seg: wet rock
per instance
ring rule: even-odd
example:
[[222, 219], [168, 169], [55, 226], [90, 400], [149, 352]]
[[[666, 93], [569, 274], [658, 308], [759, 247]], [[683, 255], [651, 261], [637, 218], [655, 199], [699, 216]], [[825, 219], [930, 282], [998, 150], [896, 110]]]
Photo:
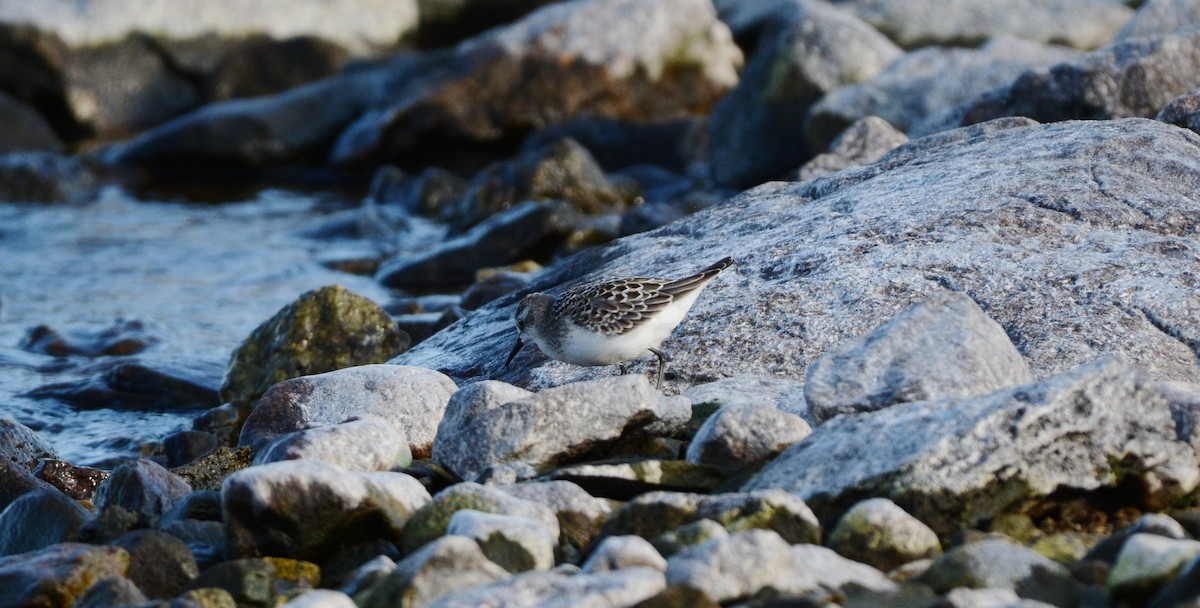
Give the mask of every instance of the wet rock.
[[419, 482], [405, 474], [388, 472], [366, 473], [350, 472], [334, 464], [311, 460], [291, 460], [251, 467], [228, 476], [222, 487], [224, 521], [228, 531], [227, 549], [231, 556], [277, 555], [304, 559], [317, 558], [332, 548], [363, 540], [380, 538], [399, 543], [404, 525], [420, 507], [429, 501], [429, 494]]
[[[825, 150], [837, 136], [859, 119], [870, 116], [883, 118], [898, 130], [906, 132], [937, 112], [971, 100], [995, 88], [1008, 84], [1031, 68], [1056, 64], [1078, 56], [1074, 51], [1025, 41], [1003, 38], [988, 43], [977, 49], [932, 47], [911, 52], [894, 62], [875, 78], [863, 83], [844, 87], [828, 94], [811, 108], [807, 126], [808, 141], [812, 150]], [[931, 131], [922, 128], [923, 134]]]
[[237, 444], [237, 435], [245, 418], [239, 419], [238, 410], [233, 403], [227, 403], [199, 414], [192, 420], [192, 430], [199, 431], [212, 434], [217, 445], [223, 446]]
[[280, 558], [248, 558], [244, 559], [234, 559], [220, 563], [204, 571], [188, 585], [188, 590], [198, 590], [217, 588], [226, 591], [238, 605], [269, 606], [286, 594], [315, 587], [319, 579], [319, 571], [312, 563]]
[[525, 462], [540, 470], [584, 459], [603, 450], [617, 439], [638, 432], [668, 434], [685, 423], [691, 413], [685, 398], [662, 398], [644, 376], [627, 375], [562, 386], [533, 394], [500, 382], [483, 382], [466, 387], [451, 397], [434, 444], [433, 458], [436, 463], [467, 479], [491, 465], [508, 462]]
[[185, 411], [214, 407], [220, 403], [217, 394], [221, 373], [217, 367], [198, 362], [171, 361], [148, 364], [134, 360], [103, 360], [90, 368], [95, 370], [94, 375], [80, 380], [43, 385], [25, 394], [32, 398], [53, 399], [67, 403], [78, 409], [98, 409], [102, 408], [144, 411]]
[[712, 520], [734, 533], [754, 529], [766, 529], [774, 531], [790, 544], [820, 542], [821, 529], [816, 517], [804, 502], [791, 493], [775, 490], [748, 493], [708, 495], [667, 492], [653, 492], [637, 497], [618, 510], [605, 526], [602, 536], [634, 535], [648, 539], [654, 539], [671, 530], [702, 520]]
[[413, 458], [405, 434], [386, 420], [377, 416], [365, 415], [338, 424], [302, 430], [284, 435], [263, 449], [254, 460], [258, 464], [288, 460], [306, 459], [327, 461], [353, 471], [385, 471], [409, 465]]
[[722, 408], [712, 415], [699, 430], [688, 448], [686, 459], [690, 462], [711, 465], [727, 475], [762, 463], [810, 434], [813, 430], [804, 419], [782, 411], [772, 405], [734, 404]]
[[701, 157], [706, 123], [703, 118], [691, 116], [645, 122], [640, 122], [593, 116], [582, 116], [559, 123], [550, 125], [531, 134], [522, 144], [525, 150], [537, 149], [567, 137], [583, 146], [604, 170], [614, 171], [638, 165], [650, 165], [682, 172]]
[[0, 600], [0, 606], [11, 608], [27, 606], [70, 606], [97, 582], [108, 577], [124, 575], [129, 565], [129, 556], [123, 549], [106, 546], [95, 546], [76, 543], [62, 543], [34, 552], [0, 558], [0, 589], [10, 590]]
[[560, 527], [560, 536], [559, 541], [574, 548], [581, 549], [598, 533], [613, 511], [613, 506], [609, 501], [594, 497], [576, 484], [566, 481], [534, 481], [502, 486], [498, 488], [507, 494], [542, 505], [554, 511]]
[[999, 538], [982, 540], [957, 547], [936, 558], [920, 580], [941, 594], [959, 587], [978, 589], [1006, 589], [1017, 593], [1020, 597], [1044, 602], [1057, 606], [1074, 605], [1079, 599], [1082, 585], [1074, 580], [1066, 567], [1006, 539]]
[[343, 132], [330, 157], [336, 163], [419, 156], [427, 164], [449, 166], [437, 157], [461, 156], [473, 144], [502, 145], [533, 129], [582, 115], [646, 121], [703, 113], [736, 82], [741, 55], [710, 3], [693, 0], [648, 3], [626, 0], [595, 0], [544, 7], [514, 24], [491, 31], [459, 45], [451, 52], [441, 75], [417, 80], [387, 99], [388, 106], [367, 113]]
[[711, 171], [717, 184], [725, 187], [744, 188], [772, 179], [798, 166], [815, 152], [806, 146], [805, 115], [812, 104], [839, 87], [870, 80], [902, 55], [902, 51], [876, 30], [848, 13], [825, 2], [797, 0], [771, 3], [770, 16], [765, 18], [754, 55], [750, 59], [736, 88], [717, 105], [710, 121]]
[[199, 574], [199, 568], [186, 543], [172, 535], [156, 530], [135, 530], [110, 543], [127, 551], [131, 560], [127, 576], [148, 598], [168, 600], [180, 594], [186, 585]]
[[0, 201], [23, 203], [82, 203], [93, 199], [98, 191], [98, 183], [91, 171], [84, 166], [78, 158], [61, 156], [51, 152], [16, 152], [0, 156]]
[[463, 294], [461, 305], [465, 310], [475, 310], [490, 302], [527, 286], [529, 281], [527, 274], [504, 271], [488, 272], [485, 276], [478, 278]]
[[[306, 35], [278, 39], [259, 34], [247, 36], [236, 41], [210, 38], [198, 40], [169, 42], [166, 46], [174, 56], [188, 62], [188, 68], [197, 67], [204, 75], [201, 92], [207, 102], [239, 98], [259, 97], [284, 92], [337, 73], [347, 64], [348, 53], [343, 47], [318, 37]], [[210, 57], [196, 58], [206, 53]]]
[[244, 469], [250, 466], [252, 460], [250, 450], [246, 448], [231, 448], [224, 446], [220, 446], [211, 452], [185, 465], [173, 469], [174, 472], [190, 484], [195, 490], [219, 490], [224, 479], [233, 472]]
[[489, 603], [500, 605], [529, 605], [550, 608], [566, 608], [583, 605], [601, 608], [615, 608], [621, 606], [631, 606], [662, 591], [665, 587], [662, 573], [646, 568], [630, 568], [616, 571], [568, 575], [555, 572], [531, 571], [489, 584], [475, 587], [444, 596], [434, 605], [438, 608], [472, 608]]
[[218, 435], [209, 432], [194, 430], [183, 430], [166, 436], [163, 440], [163, 448], [166, 455], [168, 467], [177, 467], [185, 465], [212, 452], [219, 444]]
[[893, 149], [909, 141], [908, 137], [885, 120], [876, 116], [866, 116], [855, 121], [833, 140], [828, 150], [805, 163], [795, 174], [795, 181], [810, 181], [817, 178], [836, 173], [846, 168], [867, 165], [877, 161]]
[[[1167, 304], [1191, 299], [1200, 269], [1192, 236], [1200, 210], [1200, 172], [1196, 134], [1154, 121], [1135, 119], [1033, 125], [1026, 119], [1008, 119], [911, 141], [876, 163], [808, 183], [767, 185], [657, 232], [634, 236], [552, 266], [531, 283], [530, 290], [547, 290], [605, 276], [682, 275], [718, 251], [737, 253], [737, 265], [712, 282], [663, 346], [673, 357], [664, 391], [675, 392], [718, 375], [756, 374], [801, 381], [812, 360], [834, 346], [863, 335], [911, 305], [945, 288], [968, 293], [1012, 338], [1036, 378], [1044, 378], [1113, 352], [1125, 355], [1157, 379], [1194, 380], [1200, 311]], [[505, 369], [513, 333], [513, 299], [474, 312], [469, 320], [447, 328], [395, 362], [434, 367], [463, 382], [498, 378], [532, 390], [612, 374], [611, 368], [581, 368], [521, 355]], [[1142, 200], [1154, 205], [1131, 207], [1128, 202]]]
[[483, 553], [479, 545], [470, 539], [460, 536], [446, 536], [437, 539], [406, 557], [389, 573], [362, 595], [360, 605], [364, 608], [390, 608], [396, 606], [422, 607], [431, 605], [443, 596], [455, 590], [479, 586], [506, 578], [510, 575], [505, 569], [488, 560]]
[[667, 562], [649, 542], [637, 536], [624, 535], [622, 536], [610, 536], [601, 541], [581, 567], [583, 572], [591, 573], [618, 570], [623, 568], [644, 567], [666, 573]]
[[130, 579], [119, 576], [114, 576], [100, 580], [93, 585], [81, 596], [74, 603], [72, 608], [107, 608], [115, 606], [125, 606], [145, 603], [149, 599]]
[[451, 172], [437, 167], [429, 167], [413, 178], [396, 167], [386, 166], [377, 170], [373, 178], [368, 198], [380, 205], [396, 205], [412, 214], [439, 218], [449, 206], [457, 202], [467, 193], [468, 181]]
[[433, 370], [407, 366], [363, 365], [322, 374], [291, 379], [274, 386], [263, 397], [248, 418], [241, 432], [239, 444], [260, 451], [281, 435], [317, 426], [336, 424], [355, 416], [373, 415], [382, 418], [404, 433], [414, 457], [427, 457], [430, 453], [438, 425], [449, 400], [457, 388], [447, 377]]
[[4, 92], [0, 92], [0, 122], [8, 126], [0, 137], [0, 155], [23, 151], [44, 151], [57, 152], [63, 145], [46, 119], [37, 110], [20, 100]]
[[32, 468], [39, 460], [47, 458], [57, 458], [57, 454], [53, 447], [47, 442], [35, 431], [13, 419], [5, 417], [0, 419], [0, 459], [5, 459], [27, 470]]
[[446, 530], [447, 534], [467, 537], [476, 542], [489, 560], [513, 573], [531, 570], [548, 570], [554, 566], [554, 551], [558, 538], [558, 534], [539, 522], [530, 518], [481, 512], [468, 509], [456, 511], [451, 517]]
[[[819, 510], [845, 508], [864, 495], [889, 498], [942, 535], [1017, 509], [1026, 502], [1069, 487], [1084, 492], [1134, 483], [1144, 484], [1146, 506], [1168, 504], [1200, 483], [1192, 447], [1176, 439], [1167, 403], [1145, 373], [1114, 357], [1039, 382], [966, 399], [946, 399], [899, 405], [866, 415], [836, 417], [823, 425], [805, 441], [793, 446], [761, 470], [743, 489], [779, 488], [795, 492]], [[831, 463], [856, 462], [852, 470]], [[982, 462], [969, 454], [989, 454]]]
[[107, 471], [89, 467], [77, 466], [63, 460], [51, 459], [42, 459], [33, 472], [34, 476], [49, 483], [74, 500], [91, 501], [97, 488], [111, 474]]
[[937, 535], [924, 524], [887, 499], [879, 498], [862, 501], [845, 513], [831, 532], [826, 544], [842, 556], [868, 564], [886, 572], [916, 560], [936, 557], [941, 554], [941, 548]]
[[355, 602], [347, 595], [339, 591], [324, 589], [302, 591], [299, 595], [293, 597], [283, 604], [281, 608], [357, 608]]
[[143, 516], [117, 505], [113, 505], [98, 513], [79, 527], [76, 540], [93, 544], [107, 544], [119, 537], [132, 530], [149, 526], [151, 522], [145, 520]]
[[97, 512], [102, 512], [111, 507], [119, 507], [137, 515], [140, 521], [152, 526], [181, 499], [192, 491], [190, 485], [179, 476], [150, 460], [142, 458], [116, 467], [112, 473], [97, 489], [94, 500]]
[[1148, 0], [1140, 4], [1136, 13], [1115, 36], [1114, 41], [1123, 41], [1131, 38], [1158, 35], [1200, 26], [1200, 7], [1189, 0]]
[[32, 329], [22, 338], [19, 347], [30, 352], [45, 354], [57, 357], [79, 356], [90, 357], [132, 355], [142, 351], [158, 342], [147, 330], [142, 322], [134, 320], [118, 320], [111, 326], [99, 331], [81, 331], [71, 332], [65, 335], [54, 329], [44, 325], [40, 325]]
[[622, 460], [612, 462], [592, 462], [566, 466], [551, 471], [544, 476], [549, 479], [570, 481], [579, 485], [595, 495], [618, 500], [627, 500], [644, 493], [654, 491], [701, 492], [712, 491], [720, 485], [725, 477], [715, 467], [678, 460], [645, 459], [633, 460]]
[[1169, 516], [1164, 514], [1151, 513], [1143, 516], [1133, 525], [1109, 536], [1095, 545], [1086, 555], [1086, 560], [1099, 560], [1111, 563], [1115, 562], [1125, 543], [1130, 538], [1137, 534], [1154, 535], [1169, 539], [1178, 540], [1188, 539], [1188, 535], [1181, 524]]
[[514, 160], [497, 163], [486, 168], [473, 177], [464, 195], [455, 203], [444, 208], [443, 217], [454, 230], [462, 231], [501, 211], [525, 201], [542, 201], [553, 200], [566, 201], [571, 209], [584, 215], [596, 215], [621, 211], [623, 201], [619, 193], [609, 183], [603, 171], [588, 151], [576, 141], [566, 138], [523, 152]]
[[819, 424], [839, 414], [872, 411], [900, 403], [983, 394], [1005, 387], [1028, 383], [1032, 380], [1028, 364], [1014, 346], [1001, 326], [993, 320], [967, 295], [948, 291], [940, 292], [900, 313], [890, 321], [862, 337], [827, 351], [811, 365], [806, 376], [805, 396], [815, 419]]
[[376, 279], [385, 286], [401, 289], [423, 289], [458, 287], [472, 283], [478, 270], [518, 261], [524, 254], [549, 245], [551, 249], [566, 238], [569, 230], [560, 217], [562, 205], [557, 203], [526, 202], [498, 213], [459, 236], [450, 239], [423, 253], [415, 255], [406, 254], [384, 261], [376, 274]]
[[1061, 62], [1044, 69], [1031, 70], [1021, 75], [1006, 86], [969, 101], [960, 108], [961, 119], [951, 126], [973, 124], [1004, 116], [1025, 116], [1041, 122], [1082, 119], [1099, 120], [1129, 117], [1154, 117], [1175, 98], [1200, 85], [1200, 75], [1181, 67], [1200, 59], [1200, 32], [1187, 31], [1178, 33], [1117, 42], [1073, 60]]
[[232, 402], [244, 412], [271, 386], [283, 380], [355, 366], [382, 362], [404, 351], [409, 345], [408, 337], [398, 330], [388, 315], [375, 303], [340, 286], [329, 286], [305, 293], [262, 324], [234, 351], [220, 392], [222, 400]]
[[376, 93], [381, 75], [374, 71], [347, 73], [274, 95], [212, 103], [102, 151], [101, 158], [110, 164], [155, 167], [189, 166], [239, 166], [261, 167], [319, 160], [326, 154], [330, 141], [365, 108]]
[[1154, 119], [1192, 130], [1194, 132], [1200, 133], [1200, 88], [1196, 88], [1173, 99]]
[[691, 547], [671, 557], [668, 561], [666, 576], [669, 585], [694, 589], [702, 592], [714, 601], [725, 603], [749, 598], [769, 587], [784, 595], [802, 595], [826, 586], [835, 588], [850, 584], [881, 590], [890, 590], [896, 586], [885, 575], [871, 567], [845, 559], [828, 549], [813, 545], [790, 546], [776, 533], [765, 530], [751, 530]]
[[1094, 48], [1106, 44], [1130, 18], [1133, 11], [1119, 3], [1087, 0], [1058, 0], [1030, 4], [1014, 0], [994, 2], [978, 0], [948, 7], [938, 2], [894, 0], [850, 0], [839, 5], [875, 27], [905, 48], [915, 48], [928, 45], [973, 46], [994, 38], [1008, 36], [1042, 42], [1062, 44], [1084, 49]]
[[558, 521], [553, 511], [543, 505], [507, 494], [501, 490], [471, 482], [463, 482], [455, 485], [433, 496], [432, 500], [413, 515], [405, 527], [401, 545], [405, 552], [409, 553], [445, 534], [451, 518], [460, 510], [469, 509], [482, 512], [521, 517], [532, 519], [550, 528], [555, 538], [559, 536]]
[[1173, 539], [1151, 534], [1134, 534], [1128, 538], [1115, 562], [1108, 581], [1108, 588], [1113, 598], [1135, 603], [1145, 602], [1174, 579], [1189, 561], [1200, 554], [1200, 542], [1183, 539]]
[[70, 498], [55, 490], [41, 490], [27, 493], [16, 499], [0, 512], [0, 556], [14, 555], [40, 550], [58, 543], [76, 540], [79, 528], [90, 516], [90, 512]]

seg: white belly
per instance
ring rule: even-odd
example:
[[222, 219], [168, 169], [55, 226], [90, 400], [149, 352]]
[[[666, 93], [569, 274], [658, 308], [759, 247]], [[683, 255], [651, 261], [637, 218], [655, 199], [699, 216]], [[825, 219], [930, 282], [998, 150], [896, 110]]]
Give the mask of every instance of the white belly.
[[539, 341], [539, 347], [551, 357], [574, 365], [589, 366], [616, 364], [640, 358], [650, 354], [649, 349], [659, 347], [686, 315], [702, 289], [698, 289], [675, 301], [656, 315], [625, 334], [607, 336], [574, 327], [558, 349], [550, 349]]

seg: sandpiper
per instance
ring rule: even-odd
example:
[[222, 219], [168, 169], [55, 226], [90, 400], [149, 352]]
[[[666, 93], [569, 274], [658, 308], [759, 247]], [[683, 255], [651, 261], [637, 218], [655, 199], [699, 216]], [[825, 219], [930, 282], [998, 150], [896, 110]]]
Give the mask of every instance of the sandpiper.
[[575, 365], [588, 366], [620, 364], [622, 375], [626, 372], [626, 363], [651, 352], [659, 359], [657, 381], [660, 388], [668, 357], [659, 347], [681, 321], [706, 285], [734, 261], [727, 257], [695, 274], [681, 279], [644, 278], [640, 277], [602, 280], [574, 286], [557, 297], [535, 292], [527, 296], [517, 306], [515, 318], [519, 334], [505, 365], [509, 364], [527, 341], [533, 341], [549, 357]]

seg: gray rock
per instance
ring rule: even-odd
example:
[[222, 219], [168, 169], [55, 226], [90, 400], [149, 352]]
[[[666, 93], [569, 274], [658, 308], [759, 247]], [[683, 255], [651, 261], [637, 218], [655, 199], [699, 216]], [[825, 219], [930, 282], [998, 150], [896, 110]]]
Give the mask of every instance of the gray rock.
[[5, 92], [0, 92], [0, 123], [7, 125], [5, 132], [0, 135], [0, 155], [20, 151], [47, 151], [56, 152], [61, 149], [62, 143], [47, 121], [36, 109]]
[[1066, 567], [1029, 549], [1005, 539], [999, 538], [981, 540], [954, 548], [935, 560], [920, 580], [941, 594], [958, 587], [1007, 589], [1015, 592], [1021, 597], [1045, 602], [1056, 606], [1075, 605], [1078, 600], [1082, 585], [1074, 580]]
[[811, 150], [825, 150], [837, 136], [859, 119], [869, 116], [879, 116], [899, 130], [906, 132], [940, 110], [956, 106], [1003, 85], [1007, 85], [1031, 68], [1056, 64], [1078, 56], [1075, 51], [1002, 37], [975, 49], [931, 47], [911, 52], [894, 62], [875, 78], [863, 83], [847, 86], [829, 93], [810, 109], [806, 132]]
[[[238, 606], [269, 606], [315, 586], [321, 573], [316, 564], [278, 557], [266, 558], [232, 559], [218, 563], [204, 570], [188, 587], [189, 591], [217, 588], [225, 591]], [[229, 606], [222, 597], [220, 605]]]
[[285, 460], [306, 459], [327, 461], [353, 471], [384, 471], [409, 465], [412, 459], [412, 454], [405, 434], [384, 418], [369, 414], [337, 424], [301, 430], [281, 436], [256, 455], [254, 463], [260, 464]]
[[886, 572], [917, 560], [935, 557], [941, 554], [941, 546], [938, 537], [929, 527], [910, 515], [894, 503], [884, 498], [875, 498], [859, 502], [843, 515], [830, 534], [826, 544], [842, 556], [868, 564]]
[[71, 608], [109, 608], [115, 606], [125, 606], [142, 604], [148, 601], [147, 596], [129, 579], [119, 576], [112, 576], [101, 580], [92, 585], [87, 591], [74, 602]]
[[58, 458], [57, 453], [52, 446], [35, 431], [13, 419], [5, 417], [0, 419], [0, 458], [6, 459], [29, 470], [35, 466], [39, 460], [47, 458]]
[[989, 588], [985, 589], [973, 589], [965, 587], [958, 587], [945, 594], [943, 600], [948, 608], [1048, 608], [1050, 604], [1020, 598], [1016, 593], [1008, 589]]
[[1152, 597], [1175, 578], [1193, 558], [1200, 554], [1200, 542], [1188, 539], [1173, 539], [1151, 534], [1133, 534], [1123, 545], [1108, 579], [1108, 588], [1112, 597], [1133, 603], [1142, 604]]
[[1178, 33], [1120, 41], [1072, 60], [1024, 73], [1005, 86], [966, 102], [959, 110], [961, 117], [957, 125], [973, 124], [1004, 116], [1024, 116], [1043, 122], [1083, 119], [1102, 120], [1129, 117], [1154, 117], [1175, 98], [1200, 85], [1200, 75], [1184, 67], [1200, 60], [1200, 31], [1190, 30]]
[[558, 534], [539, 522], [529, 518], [463, 509], [454, 513], [447, 526], [447, 534], [467, 537], [475, 541], [489, 560], [514, 573], [530, 570], [550, 570], [554, 565], [554, 552]]
[[627, 500], [648, 492], [659, 491], [692, 492], [708, 492], [717, 488], [725, 478], [720, 471], [712, 466], [679, 460], [668, 460], [649, 458], [622, 458], [611, 461], [590, 462], [560, 467], [543, 475], [545, 479], [570, 481], [579, 485], [592, 494], [617, 500]]
[[386, 555], [379, 555], [362, 564], [340, 585], [339, 590], [351, 596], [355, 596], [373, 587], [389, 574], [395, 570], [396, 564], [392, 558]]
[[704, 423], [688, 447], [686, 459], [690, 462], [714, 466], [727, 475], [762, 463], [810, 434], [813, 430], [803, 418], [782, 411], [772, 405], [734, 404], [721, 408]]
[[406, 557], [390, 572], [364, 594], [360, 604], [363, 608], [390, 608], [401, 606], [407, 608], [425, 608], [443, 596], [459, 590], [480, 586], [507, 578], [510, 573], [486, 558], [478, 544], [470, 539], [460, 536], [446, 536], [437, 539]]
[[804, 393], [814, 419], [821, 423], [837, 415], [878, 410], [895, 404], [943, 398], [956, 398], [986, 393], [1002, 388], [1030, 382], [1032, 378], [1028, 364], [1014, 346], [1002, 327], [992, 319], [967, 295], [951, 291], [940, 292], [900, 313], [890, 321], [858, 339], [843, 344], [825, 353], [808, 368]]
[[778, 488], [795, 492], [818, 510], [844, 508], [863, 495], [889, 498], [942, 535], [1018, 509], [1026, 502], [1069, 487], [1084, 491], [1115, 487], [1132, 479], [1145, 484], [1148, 504], [1167, 505], [1200, 484], [1193, 448], [1176, 438], [1167, 403], [1145, 373], [1116, 358], [1109, 358], [1037, 383], [959, 400], [947, 399], [899, 405], [869, 414], [834, 418], [766, 466], [743, 489], [751, 490]]
[[1180, 382], [1166, 381], [1159, 384], [1159, 391], [1168, 399], [1175, 422], [1177, 435], [1183, 440], [1187, 442], [1200, 454], [1200, 384], [1189, 382]]
[[618, 510], [604, 528], [604, 536], [632, 535], [652, 540], [680, 526], [704, 520], [711, 520], [734, 532], [756, 529], [773, 530], [789, 543], [814, 543], [820, 541], [821, 531], [817, 518], [805, 503], [794, 494], [778, 490], [746, 493], [708, 495], [671, 492], [652, 492], [637, 497]]
[[134, 530], [110, 543], [126, 550], [130, 556], [130, 568], [127, 576], [148, 598], [168, 600], [180, 594], [186, 585], [199, 574], [199, 568], [196, 561], [185, 542], [168, 533], [156, 530]]
[[417, 255], [404, 254], [383, 262], [376, 274], [376, 279], [386, 286], [401, 289], [422, 289], [456, 287], [467, 285], [474, 281], [477, 270], [518, 261], [522, 255], [545, 239], [562, 240], [567, 236], [569, 227], [562, 222], [557, 210], [562, 206], [557, 203], [524, 202], [500, 212], [462, 234]]
[[909, 141], [908, 137], [885, 120], [876, 116], [866, 116], [857, 120], [843, 131], [830, 145], [828, 151], [818, 155], [803, 165], [794, 176], [794, 181], [810, 181], [819, 177], [836, 173], [847, 168], [870, 164], [878, 160], [893, 149]]
[[430, 453], [439, 422], [451, 396], [457, 389], [453, 381], [437, 371], [415, 367], [380, 365], [364, 365], [311, 376], [300, 377], [277, 384], [261, 399], [242, 428], [239, 445], [261, 449], [281, 435], [314, 426], [335, 424], [354, 416], [373, 415], [383, 418], [405, 433], [413, 456], [422, 457]]
[[12, 502], [27, 493], [39, 490], [50, 491], [59, 491], [55, 487], [47, 482], [32, 475], [25, 466], [19, 465], [6, 458], [0, 458], [0, 510], [7, 508]]
[[713, 112], [710, 122], [711, 170], [717, 185], [734, 188], [745, 188], [776, 177], [796, 167], [812, 154], [805, 144], [805, 115], [808, 107], [826, 94], [840, 87], [869, 80], [902, 55], [902, 51], [869, 25], [823, 1], [811, 0], [771, 2], [770, 15], [764, 19], [755, 54], [751, 57], [736, 88], [722, 99]]
[[554, 511], [560, 526], [560, 542], [578, 549], [585, 547], [592, 538], [596, 536], [613, 511], [613, 507], [610, 501], [594, 497], [576, 484], [566, 481], [540, 481], [518, 483], [499, 487], [504, 493], [542, 505]]
[[497, 582], [472, 588], [445, 596], [432, 604], [432, 608], [473, 608], [484, 605], [505, 606], [537, 606], [541, 608], [615, 608], [634, 605], [662, 591], [666, 586], [662, 573], [646, 568], [629, 568], [608, 572], [567, 575], [555, 572], [531, 571]]
[[61, 543], [37, 551], [0, 558], [0, 588], [8, 591], [0, 597], [0, 608], [21, 608], [29, 606], [70, 606], [87, 591], [90, 585], [107, 578], [124, 575], [129, 565], [129, 556], [123, 549], [107, 546], [96, 546], [77, 543]]
[[33, 472], [34, 476], [50, 483], [72, 499], [80, 501], [93, 499], [97, 488], [112, 473], [104, 470], [90, 467], [74, 465], [64, 460], [49, 458], [43, 458], [38, 463]]
[[466, 509], [498, 514], [523, 517], [535, 520], [551, 529], [555, 538], [559, 536], [558, 520], [552, 510], [536, 502], [515, 497], [498, 489], [471, 482], [462, 482], [436, 494], [429, 503], [415, 513], [405, 528], [401, 546], [408, 554], [427, 543], [445, 534], [450, 521], [456, 512]]
[[72, 46], [87, 46], [121, 39], [136, 33], [149, 33], [166, 38], [190, 38], [208, 34], [227, 37], [240, 37], [255, 33], [284, 38], [299, 36], [315, 36], [330, 40], [364, 54], [392, 44], [402, 35], [416, 28], [418, 15], [416, 2], [412, 0], [355, 0], [336, 8], [318, 0], [303, 0], [285, 7], [228, 1], [182, 6], [170, 0], [91, 0], [69, 1], [54, 0], [37, 7], [23, 3], [4, 3], [0, 8], [0, 21], [26, 22], [55, 33]]
[[523, 391], [498, 382], [478, 383], [465, 388], [451, 398], [434, 443], [433, 461], [462, 477], [469, 478], [491, 465], [509, 462], [524, 462], [542, 470], [561, 464], [577, 461], [599, 453], [618, 439], [639, 431], [665, 434], [682, 427], [690, 416], [690, 409], [685, 398], [666, 398], [657, 393], [643, 375], [625, 375], [565, 385], [526, 396]]
[[666, 574], [668, 585], [700, 590], [714, 601], [724, 603], [751, 598], [763, 589], [769, 588], [785, 595], [801, 595], [827, 587], [837, 588], [849, 584], [882, 591], [894, 589], [895, 585], [882, 573], [869, 566], [845, 559], [828, 549], [813, 545], [790, 546], [776, 533], [765, 530], [751, 530], [691, 547], [671, 557]]
[[314, 589], [305, 591], [282, 604], [280, 608], [357, 608], [356, 604], [352, 598], [340, 591], [324, 589]]
[[1115, 562], [1126, 541], [1134, 535], [1143, 534], [1155, 535], [1170, 539], [1181, 540], [1189, 538], [1187, 533], [1179, 522], [1167, 515], [1158, 513], [1148, 513], [1140, 518], [1133, 525], [1113, 534], [1099, 542], [1087, 552], [1085, 559], [1105, 561], [1111, 563]]
[[97, 512], [102, 512], [111, 507], [119, 507], [138, 515], [141, 521], [154, 524], [180, 500], [192, 491], [191, 486], [179, 476], [151, 460], [140, 458], [134, 461], [119, 465], [97, 489], [94, 500]]
[[803, 390], [803, 384], [790, 379], [767, 376], [758, 376], [750, 374], [740, 374], [693, 386], [684, 391], [682, 395], [688, 398], [694, 406], [706, 404], [714, 405], [718, 408], [737, 403], [749, 403], [763, 405], [776, 405], [789, 396]]
[[721, 524], [709, 519], [703, 519], [682, 525], [666, 532], [654, 539], [653, 546], [662, 554], [669, 557], [687, 548], [717, 539], [727, 538], [730, 534]]
[[351, 544], [356, 540], [384, 539], [399, 542], [406, 523], [413, 514], [430, 500], [429, 494], [417, 480], [399, 472], [356, 473], [322, 461], [290, 460], [246, 468], [227, 477], [222, 486], [224, 521], [227, 528], [227, 552], [234, 557], [269, 555], [307, 559], [314, 558], [335, 547]]
[[634, 567], [644, 567], [666, 573], [667, 562], [649, 542], [637, 536], [623, 535], [605, 537], [581, 566], [583, 572], [591, 573], [608, 571]]
[[517, 22], [462, 43], [452, 51], [444, 77], [414, 79], [386, 101], [391, 106], [369, 112], [343, 132], [332, 153], [332, 161], [340, 163], [417, 153], [428, 157], [440, 149], [461, 149], [446, 142], [492, 142], [583, 114], [643, 121], [675, 117], [689, 113], [702, 113], [736, 83], [741, 54], [708, 0], [676, 0], [648, 3], [632, 0], [590, 0], [544, 7]]
[[0, 556], [15, 555], [39, 550], [58, 543], [75, 540], [80, 526], [91, 516], [89, 511], [57, 490], [34, 490], [22, 495], [0, 512]]
[[1115, 36], [1114, 41], [1122, 41], [1132, 38], [1165, 34], [1200, 26], [1200, 6], [1191, 0], [1147, 0], [1140, 5], [1134, 15]]
[[1175, 98], [1163, 108], [1155, 118], [1157, 120], [1192, 130], [1194, 132], [1200, 133], [1200, 88], [1196, 88]]
[[934, 1], [890, 0], [843, 0], [836, 3], [874, 26], [906, 49], [930, 45], [973, 46], [997, 37], [1008, 36], [1041, 42], [1066, 44], [1072, 47], [1086, 49], [1098, 47], [1108, 42], [1129, 19], [1132, 11], [1120, 3], [1090, 0], [1053, 0], [1038, 2], [1023, 0], [990, 1], [975, 0], [948, 5]]
[[78, 158], [62, 156], [52, 152], [16, 152], [0, 156], [0, 201], [23, 203], [82, 203], [93, 199], [98, 193], [98, 181], [91, 171], [82, 164]]

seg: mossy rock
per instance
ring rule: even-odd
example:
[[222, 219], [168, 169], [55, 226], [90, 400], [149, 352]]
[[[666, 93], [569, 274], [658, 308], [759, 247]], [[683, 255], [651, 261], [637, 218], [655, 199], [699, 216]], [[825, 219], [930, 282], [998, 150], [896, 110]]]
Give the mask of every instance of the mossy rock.
[[355, 366], [385, 362], [407, 350], [411, 341], [389, 315], [374, 302], [337, 285], [324, 287], [305, 293], [261, 325], [234, 351], [220, 393], [222, 400], [233, 403], [244, 416], [263, 393], [271, 386], [283, 380]]

